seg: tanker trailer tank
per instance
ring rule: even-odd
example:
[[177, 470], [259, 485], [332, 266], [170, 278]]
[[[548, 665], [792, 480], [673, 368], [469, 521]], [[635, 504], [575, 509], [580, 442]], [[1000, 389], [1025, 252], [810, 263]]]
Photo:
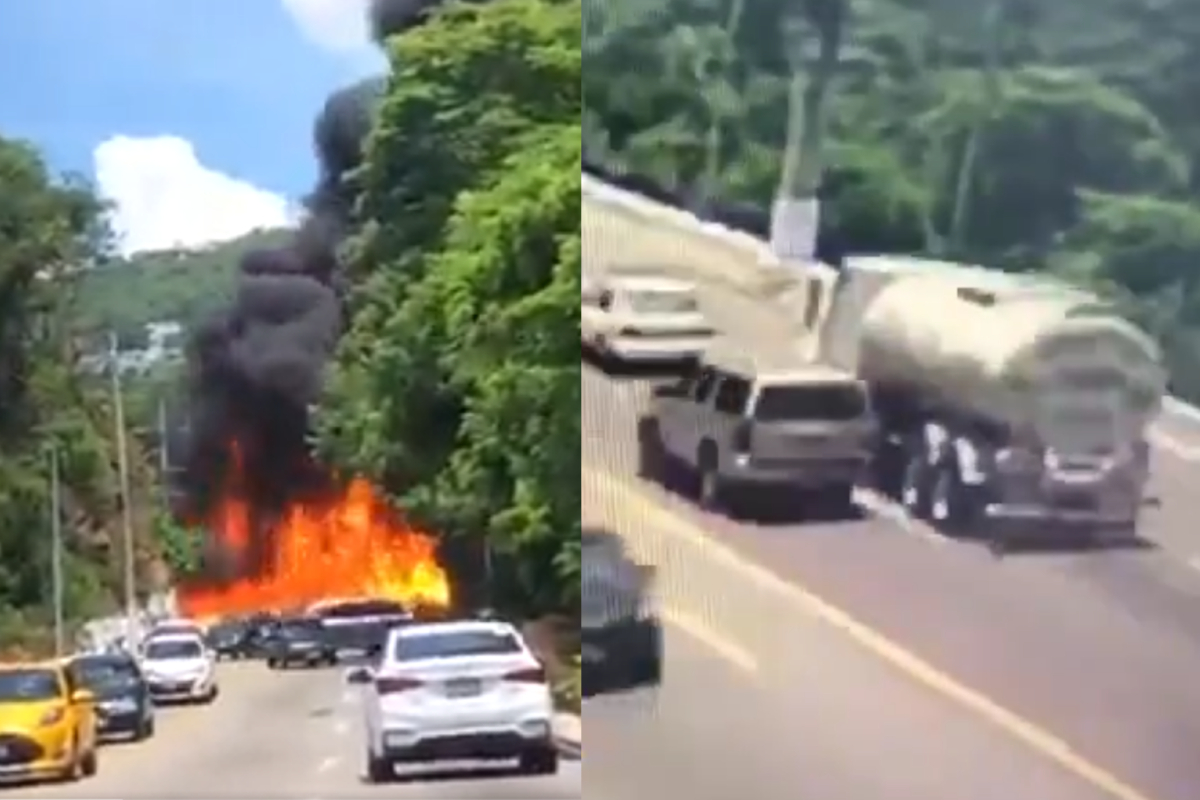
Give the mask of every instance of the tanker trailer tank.
[[1149, 469], [1145, 433], [1165, 393], [1166, 377], [1158, 347], [1148, 336], [1094, 296], [1047, 282], [965, 268], [946, 272], [913, 272], [895, 275], [863, 305], [858, 323], [857, 370], [873, 391], [886, 433], [880, 451], [881, 488], [895, 492], [911, 514], [963, 533], [988, 529], [1028, 535], [1063, 530], [1063, 523], [1130, 532], [1135, 528]]

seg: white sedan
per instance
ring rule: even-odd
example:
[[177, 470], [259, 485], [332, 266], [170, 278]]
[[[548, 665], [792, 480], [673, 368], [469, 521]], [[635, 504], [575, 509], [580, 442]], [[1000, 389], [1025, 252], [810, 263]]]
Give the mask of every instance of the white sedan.
[[652, 274], [617, 273], [585, 277], [581, 297], [581, 328], [582, 344], [600, 359], [629, 364], [685, 363], [696, 357], [709, 345], [714, 332], [702, 310], [694, 283], [685, 280]]
[[553, 706], [551, 691], [545, 672], [516, 628], [502, 621], [459, 621], [413, 624], [393, 629], [377, 666], [351, 671], [349, 680], [365, 685], [366, 777], [371, 783], [384, 783], [394, 778], [397, 765], [427, 762], [519, 759], [521, 771], [535, 776], [557, 773], [559, 757], [552, 730]]
[[211, 703], [217, 698], [219, 691], [216, 669], [216, 657], [200, 636], [191, 634], [159, 634], [148, 639], [142, 647], [139, 662], [148, 685], [152, 700], [157, 703], [186, 702]]

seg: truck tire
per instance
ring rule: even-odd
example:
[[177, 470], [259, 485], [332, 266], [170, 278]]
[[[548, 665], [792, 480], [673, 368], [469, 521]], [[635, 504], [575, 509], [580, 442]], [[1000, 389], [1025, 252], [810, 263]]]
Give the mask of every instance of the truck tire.
[[934, 471], [931, 479], [929, 509], [929, 521], [941, 531], [954, 537], [964, 537], [975, 533], [982, 516], [982, 500], [980, 488], [964, 484], [957, 459], [949, 458]]
[[726, 509], [728, 498], [728, 491], [718, 469], [718, 457], [712, 445], [702, 445], [697, 456], [695, 479], [695, 498], [697, 502], [704, 510], [716, 513], [723, 513]]
[[923, 438], [918, 435], [910, 438], [904, 445], [902, 475], [898, 492], [898, 501], [910, 518], [920, 520], [929, 519], [931, 483], [931, 470], [929, 466], [929, 455]]
[[643, 417], [638, 420], [637, 436], [638, 440], [638, 476], [643, 479], [654, 482], [662, 482], [664, 478], [664, 450], [657, 418]]

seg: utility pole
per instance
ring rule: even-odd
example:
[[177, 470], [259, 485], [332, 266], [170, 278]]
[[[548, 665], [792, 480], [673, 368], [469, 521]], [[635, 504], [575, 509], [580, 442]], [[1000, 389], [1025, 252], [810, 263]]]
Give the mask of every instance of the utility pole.
[[158, 403], [157, 418], [160, 478], [162, 494], [162, 503], [164, 512], [169, 511], [170, 507], [170, 485], [171, 465], [168, 432], [167, 406], [165, 397], [160, 397]]
[[137, 615], [136, 557], [133, 512], [132, 506], [122, 380], [119, 358], [119, 341], [115, 332], [110, 332], [109, 346], [114, 432], [117, 454], [119, 477], [119, 488], [122, 511], [123, 554], [126, 633], [131, 642], [135, 639]]
[[65, 586], [63, 562], [64, 555], [62, 522], [60, 461], [57, 446], [52, 445], [49, 452], [51, 533], [52, 551], [51, 549], [52, 594], [55, 653], [58, 658], [66, 655], [65, 614]]

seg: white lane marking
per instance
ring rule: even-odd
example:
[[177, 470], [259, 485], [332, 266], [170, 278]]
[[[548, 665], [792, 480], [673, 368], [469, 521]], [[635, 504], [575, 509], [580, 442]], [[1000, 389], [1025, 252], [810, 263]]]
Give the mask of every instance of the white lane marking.
[[317, 770], [319, 774], [327, 773], [333, 770], [341, 763], [341, 759], [337, 757], [331, 756], [322, 760], [319, 765]]

